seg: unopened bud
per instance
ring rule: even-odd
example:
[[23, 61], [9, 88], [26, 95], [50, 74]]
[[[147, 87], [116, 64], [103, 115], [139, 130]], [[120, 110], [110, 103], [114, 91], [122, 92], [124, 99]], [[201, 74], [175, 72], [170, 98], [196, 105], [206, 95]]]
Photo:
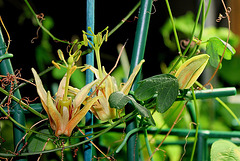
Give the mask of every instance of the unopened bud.
[[195, 82], [201, 74], [205, 68], [207, 64], [209, 59], [209, 55], [205, 54], [200, 54], [202, 55], [195, 56], [189, 59], [180, 66], [180, 67], [177, 71], [175, 75], [175, 76], [178, 80], [179, 84], [179, 89], [189, 89]]

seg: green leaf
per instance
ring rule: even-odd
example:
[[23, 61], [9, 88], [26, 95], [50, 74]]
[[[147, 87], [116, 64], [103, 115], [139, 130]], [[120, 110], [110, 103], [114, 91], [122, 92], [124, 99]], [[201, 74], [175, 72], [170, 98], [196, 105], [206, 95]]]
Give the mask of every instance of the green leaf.
[[211, 148], [211, 161], [239, 161], [240, 159], [240, 147], [237, 146], [231, 142], [226, 140], [219, 140], [215, 142], [214, 142]]
[[138, 112], [142, 117], [147, 118], [148, 123], [154, 126], [155, 126], [155, 121], [154, 121], [150, 112], [147, 108], [141, 105], [135, 101], [135, 99], [131, 96], [125, 95], [124, 93], [119, 91], [120, 92], [115, 92], [110, 95], [109, 100], [109, 104], [111, 108], [121, 109], [126, 106], [127, 103], [131, 101], [133, 106]]
[[[213, 37], [209, 39], [207, 44], [206, 47], [206, 53], [210, 56], [210, 60], [209, 61], [212, 66], [216, 68], [217, 68], [218, 65], [220, 61], [220, 57], [221, 57], [225, 48], [226, 42], [217, 37]], [[229, 60], [231, 60], [232, 56], [236, 53], [235, 49], [229, 44], [227, 44], [227, 46], [226, 50], [224, 54], [224, 59]]]
[[[33, 133], [29, 138], [27, 142], [28, 142], [27, 148], [28, 152], [37, 152], [42, 151], [43, 148], [48, 139], [48, 136], [46, 135]], [[50, 133], [49, 129], [41, 129], [39, 132], [46, 134], [50, 134]]]
[[138, 83], [140, 84], [138, 87], [135, 91], [135, 97], [140, 101], [144, 101], [148, 100], [154, 96], [156, 94], [157, 94], [156, 103], [156, 107], [158, 112], [163, 113], [169, 109], [174, 102], [177, 97], [178, 93], [178, 89], [179, 87], [177, 78], [172, 75], [168, 74], [161, 74], [143, 80]]
[[109, 104], [111, 108], [122, 109], [130, 100], [131, 99], [124, 94], [125, 93], [118, 91], [120, 92], [115, 92], [110, 95], [109, 100]]

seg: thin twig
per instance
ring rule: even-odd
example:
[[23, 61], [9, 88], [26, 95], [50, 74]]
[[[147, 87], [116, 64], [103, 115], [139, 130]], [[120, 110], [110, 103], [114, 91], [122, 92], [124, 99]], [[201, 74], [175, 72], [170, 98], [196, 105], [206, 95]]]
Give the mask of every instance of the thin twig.
[[[44, 149], [45, 149], [47, 144], [51, 138], [48, 138], [46, 143], [44, 145], [42, 151], [44, 151]], [[37, 161], [39, 161], [43, 153], [40, 153], [39, 157], [38, 157]]]
[[[28, 131], [21, 139], [17, 144], [15, 148], [14, 152], [16, 155], [17, 149], [20, 144], [26, 137], [30, 131]], [[41, 120], [36, 123], [29, 128], [31, 129], [42, 122], [48, 120], [48, 118]], [[10, 161], [14, 158], [12, 157]], [[21, 148], [21, 150], [22, 150], [22, 149]]]
[[7, 48], [5, 52], [5, 55], [7, 53], [10, 45], [10, 40], [11, 42], [10, 36], [5, 26], [1, 17], [0, 15], [0, 20], [2, 24], [2, 25], [4, 28], [6, 32], [8, 39], [8, 43]]
[[[229, 40], [231, 28], [230, 24], [231, 20], [230, 22], [230, 18], [229, 14], [231, 10], [230, 11], [227, 7], [226, 9], [226, 6], [223, 0], [221, 0], [224, 8], [225, 12], [228, 22], [228, 35], [224, 50], [219, 63], [216, 69], [211, 77], [208, 81], [204, 86], [204, 87], [210, 83], [211, 81], [215, 76], [219, 69], [223, 59], [225, 52], [226, 51]], [[222, 18], [226, 18], [222, 16], [221, 16], [219, 20], [221, 20]]]
[[122, 47], [122, 48], [119, 54], [115, 64], [108, 74], [104, 77], [97, 87], [96, 89], [95, 87], [95, 89], [91, 94], [89, 97], [92, 97], [96, 92], [101, 85], [113, 71], [114, 69], [115, 71], [115, 67], [116, 68], [121, 56], [123, 50], [128, 40], [127, 40]]
[[187, 103], [188, 102], [186, 102], [179, 113], [173, 124], [168, 132], [165, 136], [162, 141], [157, 147], [158, 148], [155, 148], [154, 152], [152, 154], [148, 159], [148, 161], [150, 161], [153, 156], [159, 149], [163, 143], [169, 135], [176, 124], [182, 113]]
[[[97, 144], [92, 143], [94, 142], [90, 140], [90, 142], [101, 154], [105, 157], [110, 160], [110, 158], [99, 148], [97, 148], [99, 147], [95, 145]], [[78, 130], [83, 134], [81, 135], [85, 135], [85, 133], [78, 127], [77, 126]], [[85, 138], [90, 139], [88, 137]]]

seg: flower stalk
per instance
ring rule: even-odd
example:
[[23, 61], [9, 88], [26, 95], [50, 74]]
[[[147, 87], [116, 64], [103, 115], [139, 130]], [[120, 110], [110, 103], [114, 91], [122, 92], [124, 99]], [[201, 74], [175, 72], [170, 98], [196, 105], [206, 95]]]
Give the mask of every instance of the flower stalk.
[[75, 63], [79, 58], [81, 53], [80, 48], [82, 46], [78, 46], [78, 50], [71, 54], [72, 48], [70, 50], [69, 57], [67, 61], [65, 59], [63, 54], [61, 50], [58, 50], [58, 54], [60, 59], [65, 63], [65, 66], [61, 64], [53, 62], [54, 65], [58, 68], [63, 67], [67, 69], [67, 71], [65, 75], [62, 79], [59, 85], [55, 100], [53, 100], [49, 91], [46, 92], [42, 84], [41, 80], [36, 71], [32, 67], [32, 71], [35, 79], [38, 95], [39, 94], [42, 104], [49, 118], [50, 123], [51, 127], [55, 132], [56, 136], [62, 135], [71, 136], [73, 130], [76, 126], [87, 113], [92, 106], [100, 97], [96, 97], [92, 98], [87, 95], [91, 89], [97, 81], [93, 81], [93, 82], [88, 84], [81, 89], [76, 92], [72, 92], [70, 97], [71, 90], [77, 91], [75, 88], [69, 86], [70, 78], [74, 71], [78, 68]]

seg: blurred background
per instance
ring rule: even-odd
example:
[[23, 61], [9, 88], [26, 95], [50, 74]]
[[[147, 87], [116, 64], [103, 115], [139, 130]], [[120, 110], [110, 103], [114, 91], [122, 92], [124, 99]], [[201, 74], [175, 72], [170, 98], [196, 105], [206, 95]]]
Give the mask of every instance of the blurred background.
[[[38, 38], [31, 43], [32, 39], [36, 37], [38, 27], [31, 13], [23, 1], [5, 0], [0, 0], [0, 13], [7, 29], [11, 37], [11, 43], [9, 52], [14, 54], [13, 65], [15, 69], [21, 69], [22, 77], [27, 79], [31, 77], [30, 67], [38, 68], [39, 72], [51, 65], [51, 59], [57, 60], [57, 48], [66, 52], [66, 44], [55, 42], [39, 29]], [[164, 1], [153, 1], [153, 7], [145, 55], [146, 62], [143, 69], [143, 77], [145, 78], [162, 72], [160, 66], [161, 62], [165, 62], [167, 66], [178, 54], [171, 29], [171, 25], [167, 26], [168, 13]], [[45, 19], [43, 22], [45, 26], [49, 28], [50, 32], [56, 37], [62, 40], [72, 41], [74, 39], [82, 39], [82, 30], [86, 30], [85, 11], [85, 1], [74, 1], [51, 3], [48, 1], [43, 0], [41, 1], [29, 1], [33, 8], [37, 14], [43, 13]], [[136, 11], [122, 27], [110, 37], [108, 42], [103, 45], [101, 49], [102, 55], [102, 60], [105, 67], [110, 70], [114, 63], [118, 54], [117, 49], [117, 45], [124, 42], [128, 39], [126, 50], [130, 61], [131, 55], [134, 40], [138, 11]], [[96, 1], [95, 33], [109, 26], [109, 30], [115, 27], [134, 6], [139, 1], [120, 1], [114, 2], [109, 0], [105, 1]], [[181, 40], [187, 39], [190, 34], [196, 12], [198, 8], [198, 1], [185, 0], [184, 2], [172, 1], [170, 3], [174, 17], [182, 17], [185, 21], [180, 22], [178, 29], [178, 33]], [[220, 13], [224, 15], [223, 5], [219, 1], [212, 1], [211, 9], [206, 22], [206, 27], [227, 27], [227, 22], [224, 18], [219, 24], [215, 21]], [[237, 36], [240, 32], [238, 23], [239, 11], [235, 8], [239, 6], [238, 0], [233, 0], [227, 5], [232, 7], [231, 18], [231, 26], [232, 30]], [[240, 78], [232, 78], [231, 80], [224, 80], [228, 77], [223, 74], [223, 83], [234, 85], [238, 85]], [[230, 40], [232, 46], [238, 49], [238, 37], [232, 37]], [[226, 35], [225, 31], [219, 30], [213, 34]], [[4, 36], [7, 43], [7, 37], [5, 31], [3, 31]], [[167, 38], [172, 42], [169, 46], [167, 43]], [[169, 30], [163, 30], [164, 25]], [[232, 73], [236, 73], [231, 68]], [[239, 51], [237, 49], [237, 55]], [[238, 75], [234, 74], [235, 77]]]
[[[39, 72], [51, 66], [51, 60], [58, 60], [57, 51], [59, 48], [67, 55], [67, 45], [62, 43], [53, 41], [49, 36], [40, 29], [38, 33], [38, 38], [33, 40], [37, 35], [38, 26], [24, 1], [6, 0], [0, 0], [0, 14], [11, 38], [11, 42], [9, 50], [14, 56], [11, 60], [14, 69], [21, 70], [21, 77], [25, 79], [32, 78], [31, 68], [34, 67]], [[145, 54], [145, 60], [142, 77], [145, 78], [164, 72], [164, 67], [168, 66], [174, 58], [178, 55], [171, 25], [168, 20], [169, 15], [166, 6], [165, 1], [160, 0], [153, 2], [153, 6]], [[77, 38], [82, 40], [82, 30], [86, 30], [85, 9], [86, 5], [85, 1], [50, 1], [45, 0], [37, 1], [29, 0], [29, 2], [37, 14], [43, 13], [45, 19], [42, 24], [56, 37], [62, 40], [72, 41]], [[240, 66], [240, 50], [239, 46], [240, 26], [239, 22], [240, 12], [239, 8], [240, 4], [239, 0], [225, 1], [232, 10], [230, 14], [231, 18], [231, 27], [232, 31], [229, 42], [237, 51], [231, 61], [224, 60], [222, 69], [218, 73], [214, 80], [211, 82], [214, 88], [219, 87], [236, 87], [239, 92], [240, 85], [240, 76], [239, 72]], [[102, 66], [103, 64], [108, 72], [113, 66], [118, 56], [117, 45], [122, 44], [127, 40], [126, 51], [130, 62], [137, 21], [138, 9], [120, 29], [115, 32], [101, 48]], [[127, 1], [96, 0], [95, 33], [101, 31], [107, 26], [109, 26], [109, 30], [113, 29], [128, 13], [135, 5], [139, 1], [135, 0]], [[239, 129], [230, 115], [213, 100], [203, 100], [200, 104], [205, 107], [201, 108], [201, 122], [202, 128], [217, 130], [232, 130]], [[180, 40], [185, 40], [190, 37], [196, 14], [198, 7], [198, 1], [189, 0], [179, 1], [170, 0], [170, 4], [173, 14], [176, 19], [176, 26]], [[205, 26], [205, 34], [203, 37], [203, 42], [211, 35], [219, 37], [225, 41], [227, 38], [227, 20], [225, 19], [218, 23], [215, 21], [220, 13], [224, 15], [224, 10], [221, 1], [213, 0]], [[62, 76], [65, 73], [54, 70], [43, 77], [43, 82], [47, 82], [46, 88], [52, 89]], [[240, 100], [238, 96], [225, 99], [234, 111], [237, 116], [240, 116], [239, 108]], [[34, 99], [37, 95], [36, 90], [34, 86], [29, 85], [24, 87], [21, 91], [22, 96]], [[73, 85], [80, 88], [85, 83], [84, 79], [84, 75], [78, 71], [72, 81]], [[208, 81], [215, 69], [209, 66], [200, 79], [203, 84]], [[119, 67], [114, 74], [119, 81], [125, 77], [123, 70]], [[7, 37], [6, 32], [2, 29], [5, 40], [7, 43]], [[84, 58], [78, 64], [85, 64]], [[104, 139], [103, 144], [108, 145]]]

